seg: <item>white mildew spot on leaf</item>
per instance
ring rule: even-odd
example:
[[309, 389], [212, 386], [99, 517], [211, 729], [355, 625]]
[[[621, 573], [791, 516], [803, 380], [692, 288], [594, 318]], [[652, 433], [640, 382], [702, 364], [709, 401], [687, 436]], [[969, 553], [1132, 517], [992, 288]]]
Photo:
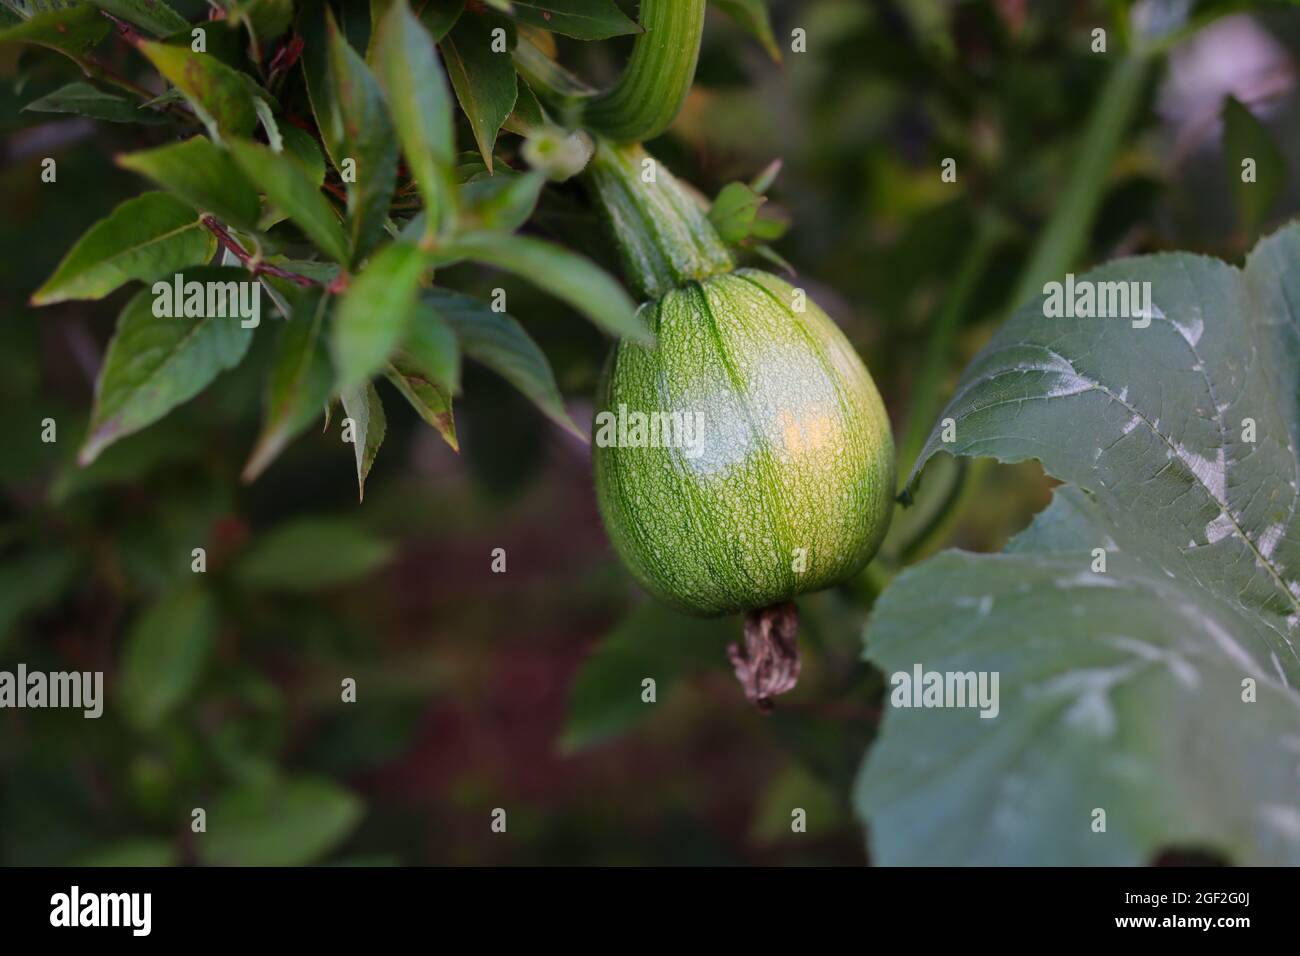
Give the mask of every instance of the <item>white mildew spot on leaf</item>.
[[1042, 397], [1049, 398], [1058, 398], [1076, 395], [1095, 389], [1094, 384], [1076, 375], [1062, 376], [1060, 381], [1044, 392]]
[[1262, 808], [1261, 817], [1264, 823], [1293, 843], [1300, 844], [1300, 812], [1295, 807], [1283, 805], [1270, 805]]
[[1205, 528], [1205, 535], [1208, 543], [1213, 544], [1235, 533], [1236, 525], [1232, 518], [1225, 512], [1221, 511], [1215, 519], [1207, 524]]
[[1270, 653], [1271, 661], [1278, 676], [1283, 685], [1290, 686], [1288, 678], [1275, 651]]
[[1195, 350], [1200, 341], [1204, 330], [1204, 322], [1199, 316], [1187, 321], [1180, 321], [1170, 316], [1169, 320], [1188, 344]]
[[1226, 501], [1225, 497], [1226, 485], [1226, 466], [1225, 449], [1216, 448], [1213, 459], [1206, 458], [1188, 449], [1181, 443], [1177, 443], [1173, 447], [1181, 461], [1188, 467], [1217, 503], [1224, 507]]
[[1080, 394], [1097, 388], [1099, 384], [1082, 376], [1068, 360], [1050, 350], [1048, 359], [1043, 364], [1030, 364], [1018, 367], [1017, 371], [1051, 373], [1043, 380], [1046, 386], [1038, 397], [1049, 398], [1063, 397]]
[[994, 598], [990, 595], [984, 595], [979, 598], [963, 595], [957, 597], [952, 601], [952, 605], [965, 611], [974, 610], [978, 616], [985, 617], [991, 612], [994, 604]]
[[1262, 675], [1259, 664], [1241, 645], [1232, 634], [1227, 631], [1212, 617], [1201, 612], [1199, 608], [1179, 606], [1179, 613], [1189, 625], [1194, 624], [1199, 630], [1203, 630], [1223, 653], [1225, 657], [1244, 672], [1257, 678]]
[[1194, 666], [1180, 652], [1163, 648], [1151, 643], [1124, 636], [1117, 636], [1107, 641], [1113, 646], [1144, 660], [1166, 665], [1182, 685], [1190, 689], [1195, 688], [1200, 684], [1199, 676]]
[[1084, 570], [1068, 578], [1057, 580], [1056, 585], [1061, 588], [1120, 588], [1124, 586], [1121, 582], [1103, 572], [1095, 572], [1088, 570]]
[[1284, 531], [1284, 526], [1280, 523], [1267, 527], [1258, 540], [1258, 548], [1262, 556], [1267, 559], [1271, 557]]
[[1053, 679], [1036, 688], [1027, 688], [1026, 696], [1068, 697], [1074, 700], [1063, 716], [1069, 726], [1100, 736], [1110, 737], [1117, 727], [1117, 719], [1110, 697], [1112, 689], [1130, 679], [1138, 669], [1130, 664], [1111, 668], [1074, 671]]

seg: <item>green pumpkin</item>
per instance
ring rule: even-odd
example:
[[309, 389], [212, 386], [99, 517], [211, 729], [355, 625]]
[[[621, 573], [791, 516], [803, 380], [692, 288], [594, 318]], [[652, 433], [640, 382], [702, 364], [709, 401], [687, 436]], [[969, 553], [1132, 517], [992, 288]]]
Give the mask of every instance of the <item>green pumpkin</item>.
[[593, 429], [593, 459], [599, 507], [613, 545], [639, 582], [660, 599], [692, 614], [713, 615], [763, 608], [850, 578], [876, 553], [887, 530], [895, 488], [894, 451], [887, 414], [871, 377], [851, 345], [825, 313], [786, 282], [763, 271], [742, 269], [684, 282], [641, 307], [656, 336], [656, 347], [623, 342], [614, 349], [602, 377]]

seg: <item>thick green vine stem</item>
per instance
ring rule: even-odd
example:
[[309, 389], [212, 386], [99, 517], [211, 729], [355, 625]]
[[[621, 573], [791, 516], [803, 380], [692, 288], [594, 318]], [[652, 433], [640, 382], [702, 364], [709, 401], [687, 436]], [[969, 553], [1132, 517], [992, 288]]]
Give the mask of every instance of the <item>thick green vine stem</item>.
[[637, 37], [630, 59], [620, 80], [610, 89], [600, 93], [585, 102], [581, 120], [583, 126], [617, 143], [644, 142], [662, 134], [675, 118], [692, 84], [700, 48], [706, 0], [641, 0], [640, 21], [644, 32]]
[[666, 168], [638, 145], [618, 146], [600, 140], [585, 175], [590, 188], [617, 241], [629, 284], [642, 301], [654, 300], [688, 282], [731, 271], [735, 266], [734, 259], [714, 228], [700, 202]]

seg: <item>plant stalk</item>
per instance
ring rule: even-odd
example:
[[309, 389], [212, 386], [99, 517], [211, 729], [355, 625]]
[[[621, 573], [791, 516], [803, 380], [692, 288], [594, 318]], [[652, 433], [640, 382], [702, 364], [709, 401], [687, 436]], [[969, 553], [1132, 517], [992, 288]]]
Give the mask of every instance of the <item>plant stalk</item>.
[[1152, 64], [1152, 57], [1134, 53], [1114, 64], [1081, 135], [1078, 157], [1060, 191], [1062, 202], [1055, 210], [1035, 247], [1004, 312], [1008, 314], [1037, 296], [1045, 282], [1060, 278], [1078, 259], [1086, 244], [1123, 136], [1140, 102]]
[[243, 247], [215, 217], [205, 213], [201, 220], [202, 224], [216, 237], [222, 247], [230, 251], [255, 278], [265, 275], [276, 277], [292, 282], [302, 288], [308, 288], [320, 285], [314, 279], [282, 268], [250, 254]]
[[899, 446], [900, 480], [906, 485], [941, 407], [944, 394], [942, 385], [949, 368], [961, 319], [968, 313], [970, 299], [994, 252], [1008, 231], [1007, 223], [994, 212], [986, 211], [979, 216], [974, 237], [966, 249], [942, 308], [929, 333], [921, 366], [911, 390], [913, 398], [903, 438]]
[[688, 282], [733, 270], [735, 261], [694, 196], [670, 172], [639, 145], [619, 146], [600, 140], [585, 173], [586, 182], [618, 244], [627, 277], [635, 295], [642, 301], [654, 300]]
[[584, 102], [582, 125], [618, 143], [644, 142], [662, 134], [675, 118], [692, 84], [699, 55], [706, 4], [705, 0], [641, 0], [640, 21], [644, 32], [636, 38], [632, 54], [623, 74], [613, 87]]

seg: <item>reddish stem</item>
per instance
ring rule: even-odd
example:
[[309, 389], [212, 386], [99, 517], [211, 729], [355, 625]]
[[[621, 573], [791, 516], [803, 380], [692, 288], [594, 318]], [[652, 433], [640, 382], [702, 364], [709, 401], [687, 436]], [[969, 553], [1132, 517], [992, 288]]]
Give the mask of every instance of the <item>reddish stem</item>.
[[201, 220], [204, 226], [215, 235], [221, 245], [237, 257], [243, 266], [251, 272], [254, 277], [269, 275], [288, 280], [304, 288], [316, 287], [320, 284], [309, 277], [282, 268], [273, 264], [260, 260], [248, 253], [220, 222], [210, 215], [205, 214]]
[[101, 10], [102, 15], [106, 17], [115, 24], [118, 34], [129, 44], [137, 47], [141, 39], [139, 34], [132, 25], [107, 12]]

